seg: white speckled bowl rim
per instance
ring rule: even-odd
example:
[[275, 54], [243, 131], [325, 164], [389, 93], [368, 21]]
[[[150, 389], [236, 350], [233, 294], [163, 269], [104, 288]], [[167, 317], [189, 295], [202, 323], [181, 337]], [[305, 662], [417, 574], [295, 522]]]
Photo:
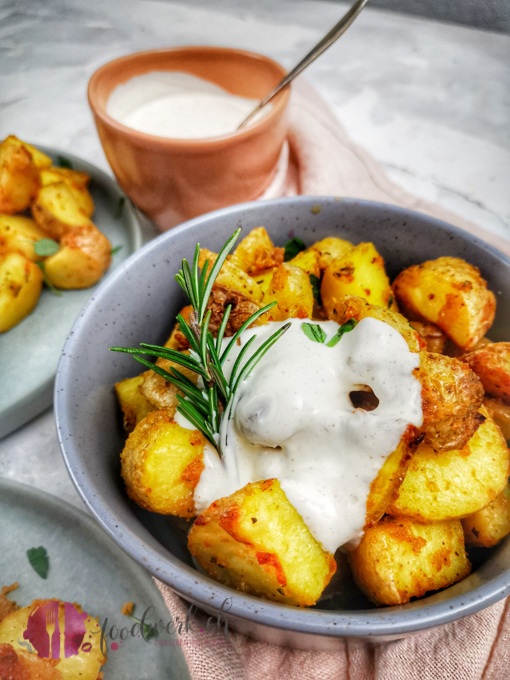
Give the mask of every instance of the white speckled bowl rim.
[[[94, 516], [119, 546], [182, 597], [212, 613], [220, 610], [228, 598], [230, 618], [246, 633], [260, 629], [323, 638], [350, 637], [392, 639], [427, 628], [438, 626], [483, 609], [510, 594], [510, 540], [504, 541], [472, 575], [448, 589], [403, 606], [376, 609], [332, 611], [294, 608], [268, 602], [226, 588], [195, 570], [178, 540], [174, 542], [171, 530], [153, 529], [159, 518], [139, 510], [128, 501], [120, 480], [118, 456], [123, 444], [112, 386], [116, 380], [141, 372], [131, 357], [107, 352], [112, 345], [130, 346], [141, 341], [162, 342], [173, 325], [173, 314], [184, 301], [173, 278], [183, 257], [191, 259], [196, 241], [215, 251], [239, 225], [245, 233], [255, 226], [264, 225], [277, 243], [283, 245], [292, 235], [300, 236], [307, 244], [333, 233], [356, 242], [372, 240], [387, 262], [390, 276], [409, 264], [441, 255], [459, 256], [476, 263], [498, 297], [498, 313], [493, 336], [498, 341], [510, 337], [510, 259], [486, 243], [457, 228], [422, 214], [384, 204], [351, 199], [300, 196], [238, 205], [199, 217], [157, 237], [120, 266], [95, 292], [77, 320], [66, 343], [57, 374], [54, 399], [58, 434], [65, 462], [75, 486]], [[153, 534], [172, 542], [172, 552]]]

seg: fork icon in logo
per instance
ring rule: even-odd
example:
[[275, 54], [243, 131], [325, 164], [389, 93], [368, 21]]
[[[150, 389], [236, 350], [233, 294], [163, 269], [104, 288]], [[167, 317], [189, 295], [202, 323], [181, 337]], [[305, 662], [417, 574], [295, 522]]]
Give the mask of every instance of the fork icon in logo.
[[85, 635], [85, 621], [87, 614], [79, 609], [74, 604], [57, 600], [46, 600], [38, 602], [31, 612], [23, 636], [32, 646], [38, 655], [43, 658], [62, 659], [79, 654]]

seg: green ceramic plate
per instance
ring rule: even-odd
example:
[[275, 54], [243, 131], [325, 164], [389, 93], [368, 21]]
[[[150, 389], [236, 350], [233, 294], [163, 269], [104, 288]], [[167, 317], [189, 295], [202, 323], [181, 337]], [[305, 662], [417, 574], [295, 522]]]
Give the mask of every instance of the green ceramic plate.
[[[147, 612], [146, 622], [155, 624], [161, 620], [171, 631], [171, 616], [149, 574], [117, 547], [90, 517], [76, 508], [47, 493], [21, 483], [0, 478], [0, 586], [18, 582], [20, 586], [11, 596], [20, 606], [27, 606], [33, 599], [54, 597], [67, 601], [79, 603], [89, 613], [99, 619], [109, 648], [108, 661], [104, 668], [105, 679], [134, 678], [138, 680], [190, 680], [180, 645], [185, 643], [185, 634], [169, 634], [166, 630], [151, 639], [128, 635], [124, 641], [119, 640], [117, 630], [133, 628], [134, 621], [121, 613], [122, 604], [129, 601], [135, 602], [135, 614], [140, 618]], [[50, 566], [47, 578], [43, 579], [33, 569], [27, 557], [27, 549], [43, 546], [49, 555]], [[117, 639], [112, 641], [110, 633]]]
[[[0, 439], [30, 420], [51, 405], [54, 379], [62, 348], [75, 319], [85, 303], [91, 297], [94, 287], [85, 290], [63, 291], [58, 295], [45, 288], [34, 311], [18, 325], [6, 333], [0, 334]], [[69, 164], [75, 169], [87, 172], [91, 176], [90, 191], [96, 207], [92, 220], [110, 240], [115, 251], [110, 268], [103, 279], [107, 276], [142, 244], [142, 231], [135, 211], [118, 186], [109, 176], [94, 166], [68, 153], [37, 146], [52, 157], [56, 165]]]

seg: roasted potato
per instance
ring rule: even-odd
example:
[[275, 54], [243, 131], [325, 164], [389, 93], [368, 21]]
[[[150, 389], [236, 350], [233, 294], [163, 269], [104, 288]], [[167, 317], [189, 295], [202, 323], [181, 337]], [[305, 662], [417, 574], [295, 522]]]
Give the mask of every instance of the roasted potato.
[[510, 404], [510, 342], [496, 342], [485, 344], [469, 353], [461, 356], [460, 359], [468, 364], [480, 379], [485, 390], [485, 392]]
[[30, 153], [24, 147], [12, 144], [4, 140], [0, 145], [0, 213], [11, 215], [25, 210], [30, 207], [32, 201], [36, 195], [39, 188], [39, 171], [33, 161]]
[[464, 536], [460, 520], [451, 520], [422, 525], [407, 518], [395, 518], [385, 517], [377, 524], [366, 530], [357, 548], [349, 553], [349, 560], [354, 578], [361, 590], [377, 605], [399, 605], [409, 602], [412, 598], [421, 597], [427, 593], [447, 587], [467, 576], [471, 570], [471, 565], [467, 557], [464, 545]]
[[[150, 412], [156, 409], [154, 406], [141, 392], [141, 387], [147, 374], [144, 373], [139, 375], [119, 381], [115, 385], [115, 390], [118, 402], [122, 413], [124, 430], [128, 433], [132, 431], [137, 424]], [[157, 376], [157, 374], [150, 371], [151, 375]]]
[[[243, 270], [232, 262], [226, 260], [223, 264], [216, 281], [217, 284], [229, 290], [235, 291], [240, 293], [247, 298], [256, 302], [261, 302], [263, 297], [263, 292], [254, 279]], [[199, 262], [200, 267], [204, 267], [206, 261], [209, 262], [209, 272], [212, 267], [218, 255], [215, 253], [206, 249], [201, 249], [200, 253]]]
[[129, 496], [142, 507], [153, 512], [188, 518], [196, 516], [193, 492], [204, 467], [203, 456], [205, 439], [199, 431], [186, 429], [174, 422], [171, 414], [164, 409], [151, 412], [137, 424], [129, 436], [121, 454], [121, 473]]
[[43, 283], [43, 275], [39, 266], [19, 253], [10, 252], [5, 255], [0, 255], [0, 332], [6, 332], [16, 325], [32, 311], [39, 300]]
[[264, 227], [258, 227], [251, 230], [240, 242], [235, 249], [234, 253], [229, 257], [229, 261], [253, 277], [257, 277], [260, 273], [278, 266], [283, 262], [284, 253], [284, 249], [280, 247], [275, 247], [271, 240], [267, 231]]
[[429, 522], [466, 517], [486, 506], [503, 491], [507, 483], [510, 462], [508, 449], [500, 431], [486, 410], [482, 408], [481, 412], [485, 419], [463, 449], [437, 452], [427, 444], [421, 444], [412, 457], [403, 481], [397, 491], [395, 499], [388, 510], [389, 514], [396, 516], [405, 516], [421, 522]]
[[[230, 307], [230, 314], [224, 332], [225, 337], [231, 336], [256, 312], [261, 308], [262, 304], [254, 301], [250, 299], [238, 291], [230, 290], [222, 286], [215, 284], [212, 289], [207, 307], [211, 312], [209, 327], [212, 333], [216, 335], [222, 323], [227, 307]], [[260, 317], [255, 323], [256, 326], [267, 321], [267, 313]]]
[[465, 542], [468, 547], [480, 547], [489, 548], [494, 546], [498, 543], [510, 533], [510, 484], [507, 484], [502, 492], [485, 507], [479, 510], [468, 517], [462, 520], [462, 524], [465, 536]]
[[271, 480], [251, 483], [227, 497], [214, 502], [207, 510], [197, 517], [189, 533], [188, 544], [191, 553], [204, 571], [220, 582], [244, 592], [264, 597], [271, 600], [297, 606], [310, 606], [316, 602], [329, 582], [336, 569], [335, 561], [332, 555], [324, 550], [314, 538], [301, 517], [290, 503], [277, 480]]
[[419, 434], [415, 428], [410, 427], [395, 450], [387, 457], [376, 477], [371, 484], [369, 494], [367, 499], [366, 526], [370, 526], [378, 522], [387, 511], [395, 497], [404, 478], [411, 458], [420, 440]]
[[86, 173], [68, 168], [56, 167], [51, 167], [40, 170], [40, 182], [42, 186], [64, 182], [69, 188], [77, 204], [80, 211], [87, 217], [91, 218], [95, 209], [94, 202], [91, 195], [88, 190], [88, 185], [90, 181], [90, 176]]
[[335, 321], [341, 325], [352, 319], [359, 321], [366, 317], [375, 318], [388, 324], [394, 328], [403, 336], [412, 352], [418, 352], [426, 347], [426, 342], [417, 331], [413, 328], [405, 317], [396, 311], [370, 303], [365, 299], [361, 297], [351, 295], [347, 295], [337, 301], [332, 309], [328, 309], [328, 319]]
[[436, 325], [443, 330], [454, 343], [466, 351], [473, 349], [490, 327], [494, 319], [496, 303], [494, 294], [488, 289], [487, 284], [476, 267], [459, 258], [451, 257], [441, 257], [408, 268], [398, 274], [393, 283], [393, 290], [398, 302], [413, 314]]
[[410, 324], [420, 335], [425, 340], [427, 351], [441, 354], [445, 353], [445, 349], [447, 344], [447, 338], [445, 333], [436, 325], [428, 322], [420, 321], [412, 321]]
[[60, 240], [60, 249], [54, 254], [46, 258], [44, 264], [44, 270], [46, 278], [54, 287], [62, 289], [76, 289], [87, 288], [98, 282], [110, 265], [111, 261], [111, 244], [107, 237], [91, 223], [84, 226], [74, 228], [63, 235]]
[[419, 367], [415, 373], [422, 386], [423, 430], [425, 434], [425, 442], [437, 450], [460, 449], [466, 444], [483, 420], [479, 410], [483, 400], [484, 392], [478, 376], [464, 363], [455, 358], [428, 352], [422, 352]]
[[271, 321], [279, 321], [291, 318], [311, 318], [313, 314], [314, 302], [313, 291], [309, 276], [299, 267], [283, 262], [273, 273], [269, 287], [264, 299], [265, 305], [275, 300], [277, 304], [269, 311]]
[[314, 243], [307, 248], [305, 252], [312, 252], [317, 254], [318, 258], [319, 267], [322, 272], [324, 270], [336, 260], [341, 259], [354, 249], [354, 244], [347, 240], [336, 237], [327, 237]]
[[4, 139], [3, 144], [17, 148], [22, 148], [28, 152], [35, 166], [40, 170], [48, 168], [52, 165], [52, 159], [42, 151], [34, 146], [20, 139], [14, 135], [10, 135]]
[[314, 250], [305, 250], [298, 253], [298, 254], [288, 261], [288, 264], [299, 267], [301, 269], [309, 275], [314, 276], [319, 279], [321, 274], [320, 263], [320, 255], [318, 251]]
[[36, 654], [20, 647], [15, 648], [14, 645], [0, 642], [0, 678], [16, 680], [57, 680], [63, 680], [63, 676], [52, 660], [42, 658]]
[[373, 243], [368, 242], [359, 244], [340, 259], [336, 259], [328, 266], [324, 272], [321, 285], [321, 299], [326, 314], [330, 318], [339, 301], [346, 295], [351, 295], [363, 298], [372, 304], [387, 308], [391, 308], [393, 304], [393, 295], [389, 279], [385, 270], [384, 260], [377, 251]]
[[16, 215], [0, 215], [0, 255], [10, 252], [16, 252], [33, 261], [37, 261], [41, 259], [35, 252], [35, 244], [42, 239], [49, 237], [33, 220], [24, 216]]
[[[97, 680], [101, 667], [106, 663], [107, 658], [102, 649], [101, 640], [101, 626], [98, 620], [82, 610], [80, 606], [74, 603], [67, 603], [54, 599], [35, 600], [28, 606], [17, 609], [0, 622], [0, 643], [10, 644], [17, 653], [22, 652], [21, 656], [23, 660], [19, 665], [17, 669], [30, 667], [30, 662], [23, 653], [27, 651], [23, 643], [26, 639], [26, 631], [30, 628], [29, 621], [35, 617], [42, 629], [46, 626], [46, 612], [51, 611], [55, 618], [55, 625], [64, 627], [65, 617], [70, 615], [65, 611], [72, 607], [82, 614], [82, 619], [85, 630], [84, 646], [77, 653], [65, 654], [64, 645], [60, 649], [59, 659], [54, 665], [59, 672], [59, 676], [48, 675], [41, 675], [46, 670], [42, 664], [39, 666], [34, 663], [31, 668], [35, 674], [28, 677], [56, 680], [60, 676], [64, 680]], [[39, 655], [45, 659], [49, 658], [48, 636], [39, 636], [33, 641]], [[64, 640], [64, 635], [53, 637], [53, 645]], [[27, 675], [0, 676], [0, 677], [22, 679]]]
[[65, 181], [48, 184], [40, 188], [31, 206], [33, 217], [37, 224], [53, 238], [59, 241], [70, 231], [80, 227], [90, 227], [92, 224], [88, 216], [80, 209], [80, 205], [76, 200], [71, 189]]

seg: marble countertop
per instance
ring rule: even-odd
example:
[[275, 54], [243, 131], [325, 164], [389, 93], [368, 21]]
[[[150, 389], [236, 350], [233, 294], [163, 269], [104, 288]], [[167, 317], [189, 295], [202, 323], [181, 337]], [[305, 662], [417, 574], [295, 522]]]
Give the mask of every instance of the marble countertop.
[[[417, 195], [453, 211], [490, 232], [510, 239], [510, 118], [509, 84], [510, 36], [371, 9], [369, 5], [345, 36], [308, 69], [305, 78], [319, 91], [355, 142], [368, 151], [395, 182]], [[204, 44], [239, 47], [262, 52], [290, 68], [335, 24], [348, 5], [310, 0], [259, 0], [215, 0], [111, 0], [71, 3], [60, 0], [3, 0], [0, 7], [0, 139], [11, 133], [34, 143], [66, 150], [89, 161], [111, 174], [98, 140], [86, 98], [87, 81], [95, 69], [110, 59], [133, 51], [173, 45]], [[83, 506], [67, 474], [57, 442], [52, 408], [0, 442], [0, 476], [16, 479], [44, 489], [76, 505]], [[148, 226], [146, 238], [154, 234]]]

